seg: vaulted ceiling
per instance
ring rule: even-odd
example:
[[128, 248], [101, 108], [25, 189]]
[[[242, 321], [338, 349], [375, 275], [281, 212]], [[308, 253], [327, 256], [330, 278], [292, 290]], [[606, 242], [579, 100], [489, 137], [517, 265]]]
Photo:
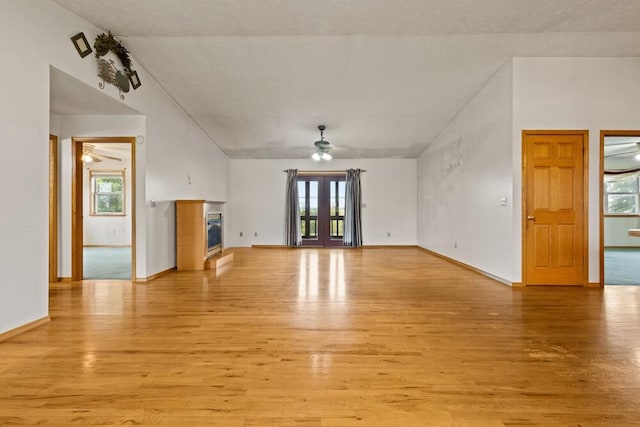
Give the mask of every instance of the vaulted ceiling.
[[58, 4], [103, 29], [110, 30], [129, 49], [133, 57], [231, 158], [307, 158], [319, 136], [316, 125], [326, 124], [326, 137], [335, 148], [332, 153], [336, 158], [415, 158], [500, 67], [516, 56], [640, 56], [640, 8], [637, 0], [170, 0], [54, 0]]

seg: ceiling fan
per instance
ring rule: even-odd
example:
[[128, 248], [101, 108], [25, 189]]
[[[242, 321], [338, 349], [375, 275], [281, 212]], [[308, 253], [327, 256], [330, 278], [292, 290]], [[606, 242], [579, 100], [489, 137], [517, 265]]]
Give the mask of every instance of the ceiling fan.
[[330, 152], [330, 143], [324, 139], [324, 131], [327, 127], [324, 125], [319, 125], [318, 128], [320, 131], [321, 139], [314, 142], [315, 148], [316, 146], [317, 151], [312, 154], [312, 159], [316, 161], [323, 160], [328, 161], [332, 159]]
[[106, 159], [118, 161], [122, 161], [122, 159], [117, 157], [111, 156], [104, 154], [94, 152], [96, 146], [89, 144], [83, 144], [82, 161], [86, 163], [93, 162], [100, 162], [104, 159]]

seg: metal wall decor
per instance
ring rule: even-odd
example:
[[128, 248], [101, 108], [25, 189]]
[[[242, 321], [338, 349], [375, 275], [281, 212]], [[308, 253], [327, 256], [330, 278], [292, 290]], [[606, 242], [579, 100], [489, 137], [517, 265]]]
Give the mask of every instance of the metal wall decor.
[[107, 83], [114, 85], [119, 89], [119, 96], [121, 100], [125, 99], [123, 92], [128, 93], [130, 88], [129, 81], [126, 75], [123, 71], [117, 69], [113, 60], [107, 60], [100, 58], [98, 60], [98, 76], [103, 80], [97, 84], [103, 90], [106, 82]]
[[[136, 89], [142, 85], [136, 71], [131, 69], [131, 61], [128, 50], [117, 40], [113, 36], [109, 30], [107, 34], [103, 33], [98, 35], [95, 40], [94, 46], [98, 63], [98, 76], [103, 80], [97, 85], [103, 90], [106, 83], [112, 84], [119, 89], [119, 96], [121, 100], [125, 99], [123, 93], [129, 92], [130, 88]], [[115, 53], [122, 65], [122, 70], [118, 69], [114, 60], [101, 58], [109, 52]]]

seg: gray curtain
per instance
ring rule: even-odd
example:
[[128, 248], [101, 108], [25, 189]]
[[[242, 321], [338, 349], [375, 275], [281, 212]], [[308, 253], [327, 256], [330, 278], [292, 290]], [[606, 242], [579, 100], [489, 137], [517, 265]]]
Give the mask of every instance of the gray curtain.
[[360, 178], [362, 170], [358, 169], [350, 169], [346, 171], [345, 196], [344, 233], [344, 246], [357, 247], [362, 246], [361, 204], [361, 182]]
[[286, 199], [285, 213], [286, 217], [285, 228], [285, 244], [290, 247], [301, 246], [300, 209], [299, 210], [298, 192], [297, 179], [298, 173], [298, 169], [288, 169], [287, 172]]

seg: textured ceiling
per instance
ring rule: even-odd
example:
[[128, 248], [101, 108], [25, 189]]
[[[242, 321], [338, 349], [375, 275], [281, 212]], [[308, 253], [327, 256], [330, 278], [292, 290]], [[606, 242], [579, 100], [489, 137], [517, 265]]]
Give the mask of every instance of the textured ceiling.
[[319, 123], [328, 126], [325, 135], [334, 147], [332, 154], [338, 158], [389, 158], [416, 157], [432, 139], [512, 56], [640, 56], [640, 8], [637, 0], [397, 0], [240, 0], [55, 0], [59, 4], [101, 28], [110, 30], [126, 45], [134, 57], [231, 158], [306, 158], [312, 151]]

